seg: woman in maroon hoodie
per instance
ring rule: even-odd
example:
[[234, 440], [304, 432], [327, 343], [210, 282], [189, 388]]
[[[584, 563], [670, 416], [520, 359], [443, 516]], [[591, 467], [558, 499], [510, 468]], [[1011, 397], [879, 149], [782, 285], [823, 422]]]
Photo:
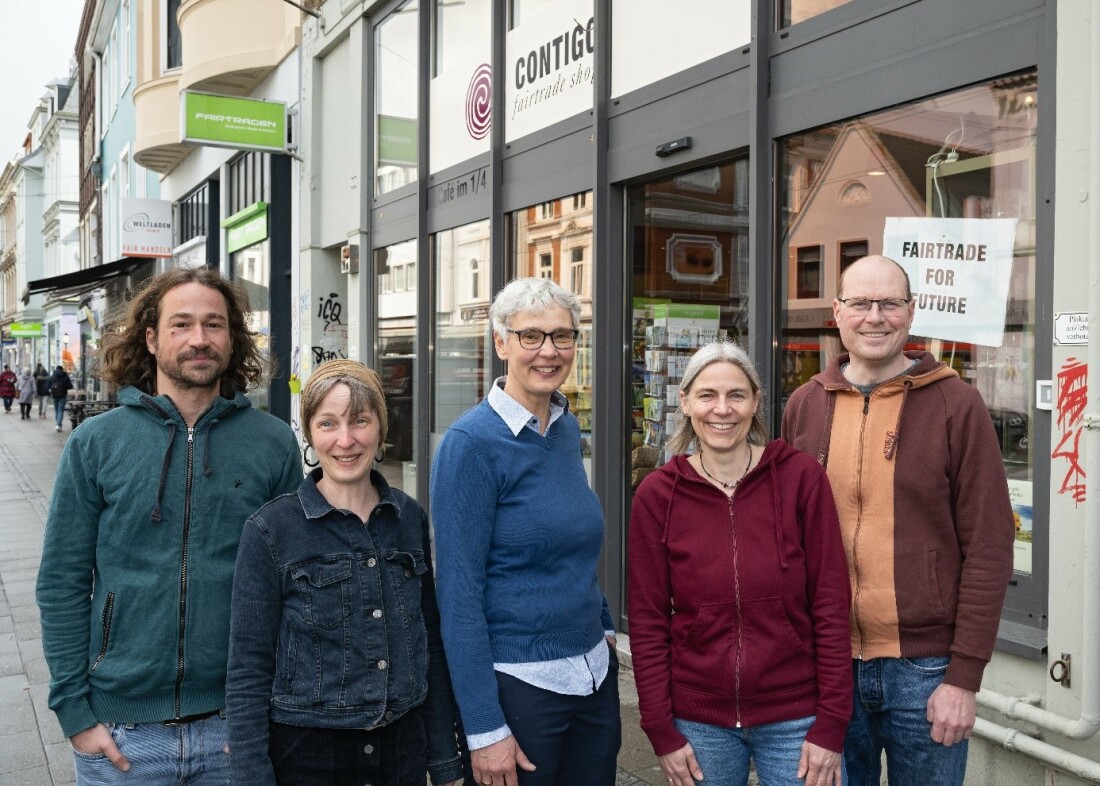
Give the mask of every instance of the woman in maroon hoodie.
[[732, 342], [714, 342], [699, 349], [685, 368], [679, 393], [683, 419], [668, 444], [675, 458], [643, 480], [634, 498], [629, 531], [628, 606], [632, 655], [642, 723], [671, 785], [745, 785], [751, 758], [762, 785], [840, 786], [845, 782], [841, 754], [852, 702], [848, 576], [835, 505], [824, 469], [780, 439], [770, 440], [761, 412], [763, 395], [759, 375], [745, 351]]

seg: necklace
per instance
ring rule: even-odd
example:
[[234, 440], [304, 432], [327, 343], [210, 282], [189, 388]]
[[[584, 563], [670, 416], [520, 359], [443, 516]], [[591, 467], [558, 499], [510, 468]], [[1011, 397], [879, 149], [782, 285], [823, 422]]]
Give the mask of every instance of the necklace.
[[700, 465], [703, 471], [706, 476], [726, 489], [731, 490], [735, 489], [747, 473], [751, 467], [752, 457], [752, 448], [750, 444], [749, 451], [748, 461], [741, 477], [732, 483], [728, 483], [719, 479], [714, 476], [707, 470], [703, 461], [703, 452], [699, 450]]

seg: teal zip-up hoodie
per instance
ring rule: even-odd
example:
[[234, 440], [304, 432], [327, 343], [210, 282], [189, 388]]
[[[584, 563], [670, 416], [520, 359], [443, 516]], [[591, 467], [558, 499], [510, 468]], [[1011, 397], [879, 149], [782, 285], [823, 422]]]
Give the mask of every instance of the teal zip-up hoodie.
[[218, 397], [190, 430], [170, 400], [126, 386], [117, 395], [122, 406], [84, 422], [69, 438], [60, 461], [48, 518], [37, 588], [44, 652], [51, 675], [49, 703], [67, 737], [101, 722], [139, 723], [161, 721], [224, 708], [232, 577], [239, 538], [245, 520], [270, 499], [298, 488], [303, 476], [297, 441], [287, 424], [253, 408], [242, 393], [231, 400]]

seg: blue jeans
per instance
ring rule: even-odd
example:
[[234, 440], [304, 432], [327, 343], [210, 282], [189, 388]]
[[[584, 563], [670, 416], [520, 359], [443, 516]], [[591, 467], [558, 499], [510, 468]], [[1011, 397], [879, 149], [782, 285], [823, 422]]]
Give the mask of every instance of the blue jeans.
[[587, 696], [564, 695], [536, 687], [504, 673], [496, 672], [500, 702], [508, 725], [521, 749], [537, 769], [533, 772], [517, 769], [519, 786], [611, 786], [615, 783], [617, 755], [621, 745], [621, 731], [618, 686], [618, 666], [616, 657], [612, 653], [605, 679], [594, 693]]
[[132, 765], [127, 773], [120, 771], [103, 755], [90, 755], [73, 750], [77, 786], [178, 786], [182, 783], [192, 786], [230, 786], [227, 726], [225, 718], [217, 716], [176, 726], [169, 726], [159, 723], [125, 724], [107, 724], [113, 740]]
[[[816, 717], [809, 717], [760, 725], [752, 727], [730, 728], [679, 719], [675, 720], [677, 728], [691, 744], [696, 760], [704, 774], [702, 786], [745, 786], [748, 780], [750, 760], [754, 763], [761, 786], [798, 786], [804, 782], [797, 777], [803, 742]], [[842, 762], [842, 783], [844, 777]]]
[[61, 427], [63, 423], [66, 402], [66, 398], [54, 398], [53, 400], [56, 426]]
[[854, 710], [845, 741], [846, 766], [852, 786], [877, 786], [880, 782], [882, 751], [886, 751], [889, 785], [894, 786], [961, 786], [964, 780], [968, 747], [966, 741], [946, 747], [933, 741], [927, 715], [927, 703], [932, 693], [943, 681], [949, 660], [947, 656], [909, 658], [883, 658], [866, 661], [853, 660]]

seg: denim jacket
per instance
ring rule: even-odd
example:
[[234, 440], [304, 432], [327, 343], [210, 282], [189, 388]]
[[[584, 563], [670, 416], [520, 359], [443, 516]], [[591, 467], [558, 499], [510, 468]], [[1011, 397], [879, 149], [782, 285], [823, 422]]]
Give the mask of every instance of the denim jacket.
[[268, 752], [269, 722], [320, 728], [371, 728], [385, 725], [422, 704], [428, 745], [428, 770], [434, 784], [461, 778], [452, 695], [441, 641], [431, 559], [428, 520], [422, 508], [402, 491], [391, 489], [379, 472], [370, 473], [381, 498], [365, 525], [355, 514], [333, 507], [317, 489], [322, 470], [315, 469], [296, 492], [274, 499], [249, 518], [244, 527], [234, 575], [226, 708], [234, 783], [275, 784]]

